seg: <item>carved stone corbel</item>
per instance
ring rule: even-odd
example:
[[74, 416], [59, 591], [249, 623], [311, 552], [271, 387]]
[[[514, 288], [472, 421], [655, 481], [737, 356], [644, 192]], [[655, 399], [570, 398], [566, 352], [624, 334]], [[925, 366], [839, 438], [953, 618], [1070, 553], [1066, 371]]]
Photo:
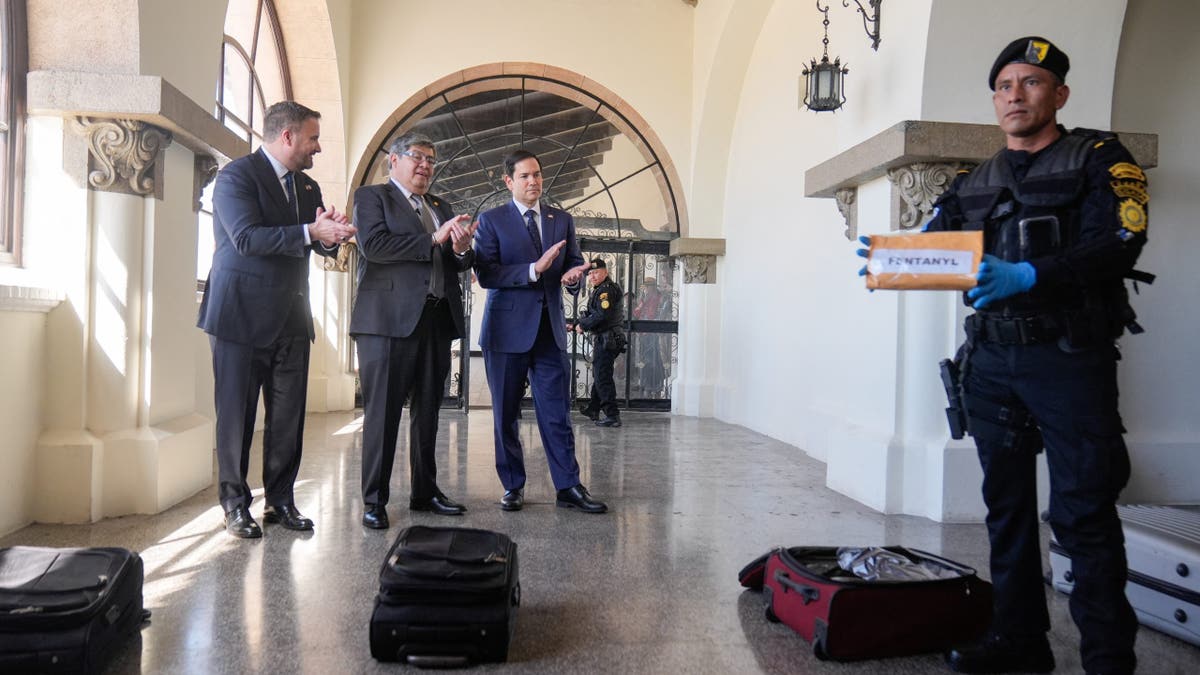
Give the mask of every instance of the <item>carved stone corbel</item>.
[[683, 280], [685, 284], [716, 284], [716, 256], [702, 255], [686, 255], [680, 257], [682, 261]]
[[324, 271], [343, 272], [348, 272], [350, 268], [350, 261], [357, 252], [357, 244], [353, 241], [340, 244], [337, 258], [326, 257], [322, 257]]
[[709, 238], [679, 238], [671, 241], [669, 251], [671, 257], [680, 261], [683, 279], [684, 284], [716, 284], [716, 257], [725, 255], [725, 240]]
[[847, 239], [853, 241], [857, 236], [857, 209], [855, 205], [857, 193], [857, 188], [852, 187], [838, 189], [835, 194], [835, 198], [838, 209], [845, 221], [846, 227], [844, 234]]
[[158, 127], [138, 120], [78, 117], [73, 125], [74, 130], [86, 139], [88, 146], [88, 163], [87, 186], [93, 190], [162, 198], [162, 154], [172, 141], [172, 134]]
[[887, 173], [889, 180], [895, 187], [899, 200], [894, 203], [894, 208], [898, 213], [893, 212], [893, 221], [902, 230], [915, 228], [931, 215], [934, 201], [949, 187], [955, 176], [960, 170], [973, 168], [976, 164], [968, 162], [935, 163], [917, 162], [911, 164], [890, 169]]
[[218, 161], [210, 155], [197, 154], [194, 158], [193, 191], [193, 211], [197, 212], [202, 208], [201, 198], [204, 190], [214, 181], [219, 169]]

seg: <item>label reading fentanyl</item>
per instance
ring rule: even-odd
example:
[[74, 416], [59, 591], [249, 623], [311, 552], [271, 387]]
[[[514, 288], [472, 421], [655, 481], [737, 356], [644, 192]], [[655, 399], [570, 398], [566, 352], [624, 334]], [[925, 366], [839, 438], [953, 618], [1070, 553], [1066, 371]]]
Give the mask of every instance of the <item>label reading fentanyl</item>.
[[970, 274], [972, 270], [973, 255], [971, 251], [948, 249], [888, 249], [878, 248], [873, 250], [868, 266], [868, 271], [874, 275], [897, 274]]

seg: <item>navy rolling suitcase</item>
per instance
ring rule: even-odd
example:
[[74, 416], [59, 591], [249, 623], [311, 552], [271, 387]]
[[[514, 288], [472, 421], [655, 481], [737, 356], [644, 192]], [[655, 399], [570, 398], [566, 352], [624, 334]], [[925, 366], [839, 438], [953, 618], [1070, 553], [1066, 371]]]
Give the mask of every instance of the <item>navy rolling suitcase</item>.
[[143, 562], [138, 554], [121, 548], [72, 548], [13, 547], [0, 549], [0, 673], [98, 673], [111, 653], [142, 624], [150, 614], [143, 607]]
[[423, 667], [447, 667], [506, 660], [520, 598], [516, 544], [504, 534], [478, 529], [414, 526], [401, 530], [380, 571], [380, 586], [370, 624], [371, 655], [379, 661], [399, 661]]

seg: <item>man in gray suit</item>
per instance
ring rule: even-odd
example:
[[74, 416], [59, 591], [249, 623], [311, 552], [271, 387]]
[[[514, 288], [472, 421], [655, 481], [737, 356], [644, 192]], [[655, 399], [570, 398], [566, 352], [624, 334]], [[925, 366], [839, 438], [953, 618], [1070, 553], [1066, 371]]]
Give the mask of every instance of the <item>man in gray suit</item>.
[[262, 390], [266, 414], [263, 438], [263, 478], [266, 506], [264, 520], [293, 530], [311, 530], [314, 524], [294, 506], [293, 487], [300, 463], [310, 345], [315, 337], [308, 294], [309, 251], [335, 257], [339, 248], [356, 230], [336, 209], [324, 210], [319, 185], [304, 173], [319, 150], [319, 113], [287, 100], [268, 107], [264, 118], [263, 143], [258, 151], [229, 163], [217, 176], [213, 198], [214, 254], [199, 313], [198, 326], [208, 333], [213, 354], [219, 494], [228, 534], [241, 538], [260, 538], [263, 533], [248, 511], [252, 496], [246, 480], [259, 394]]
[[388, 152], [389, 181], [359, 188], [354, 195], [354, 220], [360, 231], [358, 241], [364, 260], [359, 270], [358, 291], [349, 328], [356, 342], [364, 407], [362, 463], [363, 526], [374, 529], [386, 529], [389, 525], [386, 507], [402, 409], [407, 399], [411, 408], [409, 458], [411, 472], [410, 509], [459, 516], [467, 509], [444, 495], [437, 486], [434, 450], [444, 384], [450, 369], [450, 343], [465, 334], [460, 272], [470, 268], [474, 260], [472, 240], [475, 229], [466, 215], [454, 216], [445, 201], [428, 193], [436, 163], [434, 142], [422, 134], [410, 132], [393, 141]]

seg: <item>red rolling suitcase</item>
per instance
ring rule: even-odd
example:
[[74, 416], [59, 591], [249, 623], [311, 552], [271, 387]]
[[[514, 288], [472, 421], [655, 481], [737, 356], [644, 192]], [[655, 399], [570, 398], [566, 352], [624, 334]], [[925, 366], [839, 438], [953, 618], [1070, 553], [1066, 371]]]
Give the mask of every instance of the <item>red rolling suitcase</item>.
[[65, 548], [14, 547], [0, 549], [0, 673], [94, 673], [101, 669], [109, 655], [147, 619], [150, 613], [143, 608], [143, 562], [138, 554], [122, 548]]
[[843, 661], [898, 656], [943, 650], [978, 637], [989, 625], [992, 606], [991, 584], [978, 578], [973, 569], [923, 551], [887, 546], [883, 550], [949, 577], [915, 581], [865, 580], [839, 567], [837, 547], [796, 547], [776, 549], [748, 564], [739, 575], [739, 581], [747, 588], [763, 590], [767, 620], [783, 622], [811, 643], [817, 658]]

